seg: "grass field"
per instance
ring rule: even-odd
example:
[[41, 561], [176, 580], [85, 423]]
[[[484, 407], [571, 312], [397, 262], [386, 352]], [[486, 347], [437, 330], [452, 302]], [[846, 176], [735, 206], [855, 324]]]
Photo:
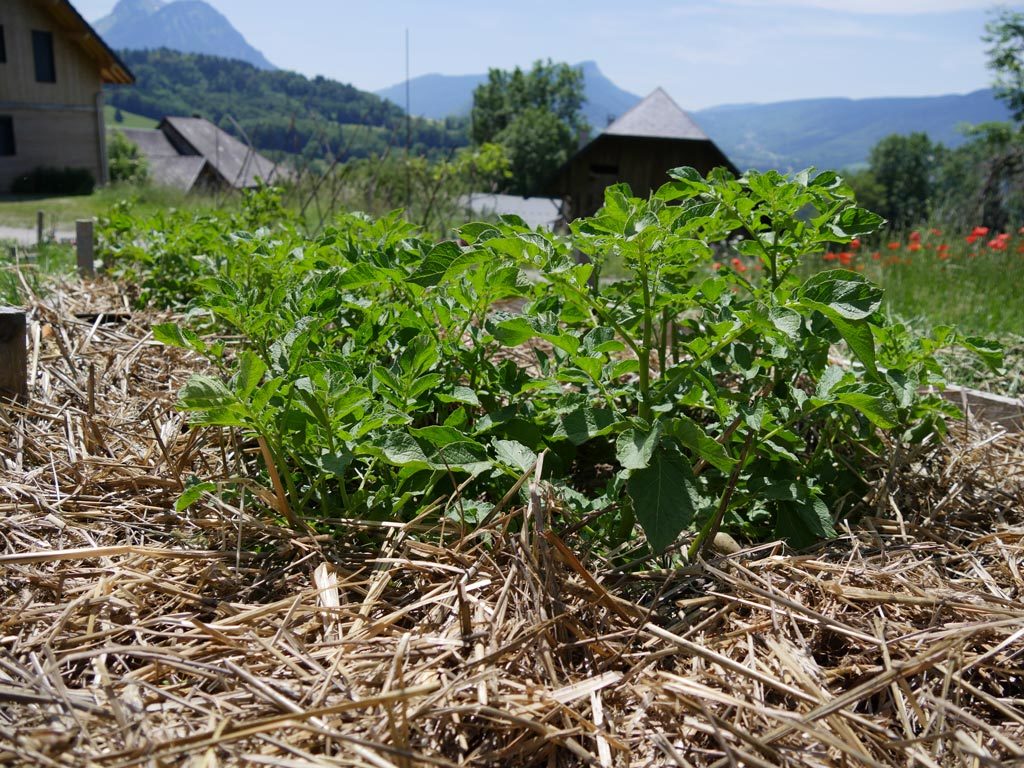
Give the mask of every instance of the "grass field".
[[109, 105], [104, 105], [104, 116], [106, 125], [108, 129], [125, 128], [132, 128], [155, 129], [157, 125], [157, 121], [137, 114], [121, 110], [123, 120], [119, 122], [115, 120], [116, 108]]

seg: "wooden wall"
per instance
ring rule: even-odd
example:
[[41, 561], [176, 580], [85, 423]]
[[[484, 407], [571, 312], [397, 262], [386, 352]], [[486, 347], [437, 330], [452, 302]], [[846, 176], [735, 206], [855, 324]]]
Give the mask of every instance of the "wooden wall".
[[104, 181], [101, 155], [99, 147], [100, 136], [95, 111], [28, 110], [3, 110], [0, 114], [13, 116], [16, 151], [15, 156], [0, 156], [0, 195], [9, 192], [14, 179], [40, 166], [63, 168], [87, 168], [99, 184]]
[[[0, 115], [12, 117], [16, 151], [15, 156], [0, 156], [0, 194], [7, 193], [14, 178], [40, 166], [80, 168], [89, 168], [98, 184], [106, 181], [106, 167], [102, 108], [97, 112], [97, 96], [103, 94], [99, 67], [63, 29], [56, 24], [37, 0], [0, 0], [0, 23], [3, 27], [7, 61], [0, 64]], [[52, 32], [56, 83], [40, 83], [36, 81], [32, 40], [33, 29]]]
[[[0, 0], [0, 23], [4, 28], [7, 56], [7, 63], [0, 63], [0, 105], [10, 102], [94, 106], [96, 94], [101, 90], [100, 68], [53, 20], [47, 12], [35, 0]], [[56, 73], [56, 83], [36, 83], [31, 33], [34, 29], [53, 33], [54, 60]]]
[[557, 192], [570, 195], [570, 218], [593, 215], [603, 204], [603, 194], [606, 187], [616, 183], [629, 184], [635, 196], [645, 197], [668, 181], [667, 170], [682, 166], [692, 166], [704, 175], [714, 168], [728, 162], [710, 142], [602, 135], [579, 153], [563, 171]]

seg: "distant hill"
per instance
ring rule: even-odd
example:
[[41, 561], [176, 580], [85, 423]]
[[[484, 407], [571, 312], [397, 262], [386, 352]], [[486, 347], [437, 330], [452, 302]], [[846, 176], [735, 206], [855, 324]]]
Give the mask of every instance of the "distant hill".
[[952, 147], [963, 143], [964, 138], [958, 130], [960, 125], [1009, 120], [1009, 114], [1004, 105], [995, 98], [991, 89], [983, 89], [964, 95], [906, 98], [842, 99], [815, 99], [762, 104], [723, 105], [693, 112], [694, 119], [738, 167], [747, 168], [794, 170], [812, 166], [820, 168], [850, 168], [866, 163], [871, 148], [882, 138], [893, 133], [926, 132], [931, 139]]
[[271, 70], [275, 68], [262, 53], [249, 44], [224, 16], [203, 0], [178, 0], [166, 3], [161, 0], [119, 0], [110, 14], [96, 21], [94, 26], [108, 44], [115, 49], [149, 49], [166, 48], [188, 53], [200, 53], [245, 61], [261, 69]]
[[[120, 54], [137, 79], [135, 86], [107, 88], [106, 101], [112, 107], [158, 121], [167, 115], [203, 116], [241, 139], [248, 138], [259, 151], [324, 156], [327, 148], [344, 159], [384, 153], [405, 143], [405, 115], [399, 108], [375, 95], [324, 77], [310, 78], [283, 70], [263, 70], [243, 61], [198, 54], [189, 54], [163, 48], [154, 50], [124, 50]], [[467, 144], [466, 121], [439, 122], [416, 119], [412, 120], [412, 152], [429, 155]]]
[[[487, 80], [487, 74], [461, 75], [456, 76], [435, 74], [430, 74], [410, 79], [409, 84], [411, 114], [439, 120], [451, 115], [469, 115], [471, 108], [474, 89]], [[586, 61], [576, 65], [583, 70], [586, 100], [583, 111], [590, 125], [597, 131], [640, 101], [639, 97], [620, 88], [604, 75], [595, 61]], [[380, 96], [394, 103], [404, 110], [406, 101], [406, 83], [402, 82], [375, 92]]]

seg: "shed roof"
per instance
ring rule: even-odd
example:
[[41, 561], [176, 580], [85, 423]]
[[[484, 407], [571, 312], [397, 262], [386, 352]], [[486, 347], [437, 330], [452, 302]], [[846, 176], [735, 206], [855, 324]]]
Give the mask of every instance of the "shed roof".
[[708, 137], [685, 111], [677, 105], [663, 89], [659, 87], [616, 120], [604, 130], [602, 134], [654, 138], [701, 140], [708, 140]]
[[178, 117], [165, 117], [158, 126], [163, 131], [167, 125], [198, 154], [203, 156], [210, 165], [227, 183], [236, 188], [255, 187], [258, 178], [269, 182], [278, 175], [276, 165], [270, 160], [210, 122], [202, 118]]
[[49, 14], [71, 39], [81, 46], [85, 53], [99, 65], [101, 78], [104, 83], [115, 84], [133, 84], [135, 80], [134, 76], [120, 58], [102, 39], [89, 23], [81, 16], [68, 0], [36, 0], [36, 4]]

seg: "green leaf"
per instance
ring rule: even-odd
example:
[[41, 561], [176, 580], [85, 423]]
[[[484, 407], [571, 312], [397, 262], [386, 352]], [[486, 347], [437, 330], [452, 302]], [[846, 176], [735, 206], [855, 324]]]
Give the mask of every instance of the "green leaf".
[[863, 384], [854, 388], [842, 387], [834, 390], [832, 394], [836, 401], [853, 408], [862, 414], [877, 426], [883, 429], [894, 429], [898, 423], [898, 416], [896, 408], [891, 398], [892, 392], [887, 386], [879, 384]]
[[635, 470], [641, 470], [649, 466], [652, 456], [660, 438], [661, 430], [660, 424], [656, 424], [651, 428], [631, 428], [621, 433], [616, 442], [616, 456], [621, 466], [626, 469]]
[[691, 469], [677, 452], [668, 450], [663, 447], [654, 453], [647, 468], [632, 472], [627, 483], [627, 491], [633, 502], [634, 510], [653, 551], [659, 551], [671, 545], [681, 531], [690, 525], [695, 517], [698, 500], [696, 485]]
[[698, 424], [688, 417], [680, 416], [670, 420], [667, 432], [709, 464], [724, 473], [731, 472], [737, 460], [730, 457], [724, 446], [709, 436]]
[[962, 343], [964, 347], [973, 352], [994, 372], [998, 372], [1003, 367], [1003, 346], [998, 342], [994, 340], [976, 336], [962, 338]]
[[154, 339], [166, 345], [190, 350], [202, 353], [206, 351], [206, 345], [196, 333], [175, 323], [163, 323], [152, 326], [152, 332]]
[[217, 489], [216, 483], [211, 482], [202, 482], [188, 486], [175, 501], [174, 506], [175, 511], [181, 512], [199, 501], [205, 493], [214, 493]]
[[807, 547], [823, 539], [834, 538], [836, 534], [827, 505], [818, 497], [801, 502], [783, 503], [777, 515], [776, 528], [776, 535], [784, 539], [795, 548]]
[[516, 317], [489, 326], [488, 329], [491, 333], [501, 344], [511, 347], [519, 346], [537, 336], [537, 332], [527, 319], [523, 317]]
[[480, 406], [480, 401], [475, 391], [471, 388], [464, 386], [457, 385], [452, 388], [452, 392], [449, 394], [440, 393], [435, 395], [438, 401], [444, 403], [460, 403], [475, 406]]
[[500, 439], [493, 442], [493, 446], [498, 459], [501, 463], [519, 470], [524, 473], [529, 471], [535, 464], [537, 460], [537, 454], [517, 441]]
[[200, 410], [230, 405], [236, 402], [235, 396], [222, 381], [212, 376], [196, 374], [191, 376], [179, 394], [179, 400], [187, 408], [193, 410]]
[[587, 407], [581, 407], [561, 416], [555, 431], [555, 436], [566, 438], [575, 445], [580, 445], [592, 438], [609, 433], [615, 422], [614, 416], [610, 410]]
[[240, 400], [247, 399], [259, 385], [261, 380], [267, 369], [265, 362], [253, 352], [247, 351], [241, 354], [239, 361], [239, 369], [235, 381], [235, 392]]
[[438, 244], [433, 247], [418, 267], [408, 279], [415, 284], [425, 287], [433, 286], [439, 283], [453, 263], [462, 255], [462, 251], [456, 243], [451, 241], [447, 241]]
[[837, 269], [821, 272], [808, 279], [800, 289], [800, 295], [804, 302], [827, 306], [835, 313], [848, 320], [860, 320], [865, 319], [875, 313], [881, 305], [883, 290], [858, 273], [846, 270]]
[[840, 215], [837, 222], [830, 224], [829, 229], [838, 236], [842, 238], [851, 238], [870, 234], [879, 230], [885, 223], [885, 218], [864, 209], [853, 207], [845, 209]]
[[797, 339], [802, 321], [801, 316], [796, 312], [788, 308], [776, 306], [771, 309], [769, 313], [769, 317], [774, 327], [792, 339]]

